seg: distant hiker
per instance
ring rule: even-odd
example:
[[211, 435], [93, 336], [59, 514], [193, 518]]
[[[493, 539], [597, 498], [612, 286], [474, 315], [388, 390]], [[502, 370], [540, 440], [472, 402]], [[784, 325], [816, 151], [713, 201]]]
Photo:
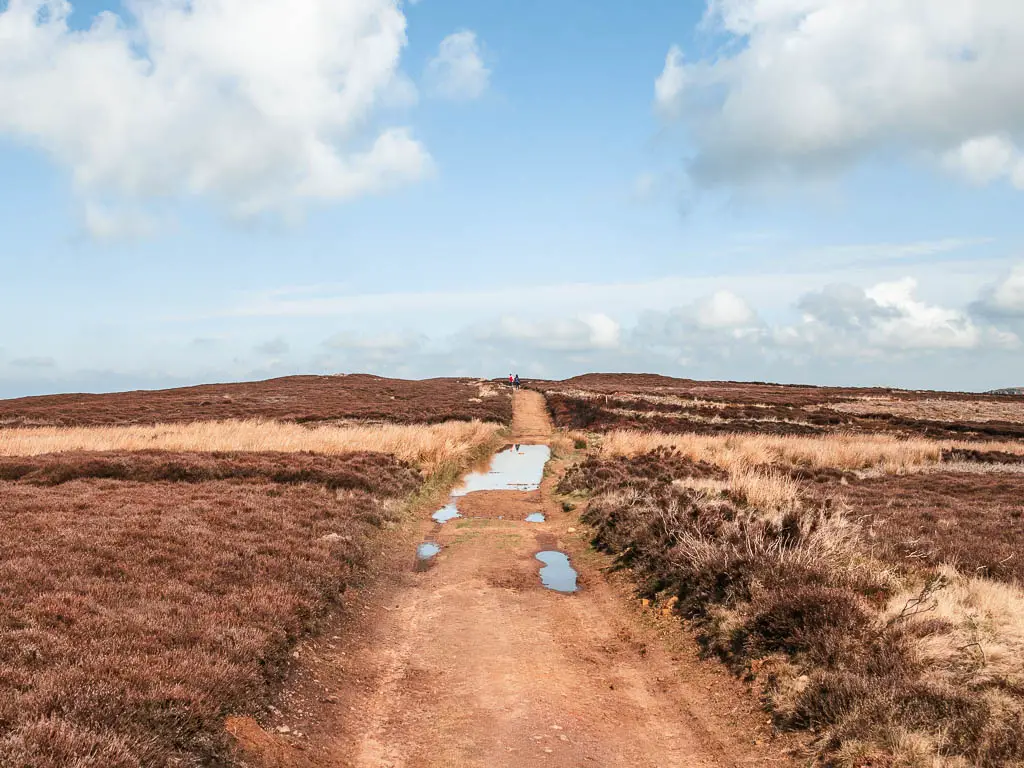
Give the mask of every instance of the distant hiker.
[[521, 387], [520, 377], [517, 373], [514, 378], [513, 387], [515, 390], [519, 390]]
[[508, 379], [509, 377], [509, 381], [510, 387], [514, 388], [515, 387], [513, 374], [511, 373], [510, 373]]

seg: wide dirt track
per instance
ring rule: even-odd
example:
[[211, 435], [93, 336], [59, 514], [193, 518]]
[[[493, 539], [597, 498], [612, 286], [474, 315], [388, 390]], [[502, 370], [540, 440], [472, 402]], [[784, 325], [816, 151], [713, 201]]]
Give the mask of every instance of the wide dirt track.
[[[229, 721], [249, 764], [267, 766], [391, 766], [399, 768], [438, 766], [743, 766], [788, 765], [782, 742], [771, 740], [769, 727], [752, 696], [717, 664], [698, 660], [693, 643], [679, 632], [677, 620], [642, 610], [624, 582], [603, 570], [611, 561], [591, 551], [573, 513], [563, 512], [551, 494], [565, 466], [553, 460], [539, 491], [487, 491], [469, 495], [461, 506], [465, 518], [437, 526], [426, 509], [379, 565], [381, 579], [346, 608], [352, 631], [305, 644], [297, 652], [298, 668], [280, 709], [260, 726], [247, 718]], [[553, 431], [540, 393], [522, 391], [516, 395], [513, 440], [528, 444], [547, 443]], [[580, 576], [581, 590], [571, 595], [542, 589], [535, 553], [553, 548], [567, 553]], [[444, 547], [427, 570], [414, 570], [414, 545], [426, 538]], [[546, 523], [523, 522], [526, 512], [544, 511]]]

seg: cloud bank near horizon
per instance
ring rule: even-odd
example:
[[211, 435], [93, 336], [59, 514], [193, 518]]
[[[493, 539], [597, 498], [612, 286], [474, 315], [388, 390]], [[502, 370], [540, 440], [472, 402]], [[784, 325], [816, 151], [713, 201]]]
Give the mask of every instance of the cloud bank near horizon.
[[[411, 325], [418, 303], [398, 323], [364, 322], [339, 299], [278, 297], [295, 313], [295, 301], [310, 300], [316, 315], [300, 330], [289, 330], [296, 317], [277, 315], [273, 306], [258, 304], [267, 315], [258, 322], [273, 331], [259, 340], [235, 335], [195, 338], [182, 346], [182, 356], [197, 361], [186, 371], [153, 363], [140, 370], [94, 368], [84, 372], [55, 359], [0, 353], [0, 394], [7, 396], [93, 387], [156, 386], [303, 373], [365, 372], [412, 378], [455, 375], [502, 376], [513, 370], [531, 378], [560, 378], [598, 370], [652, 372], [697, 378], [978, 390], [1017, 385], [1024, 381], [1024, 265], [1017, 265], [987, 284], [961, 306], [924, 299], [917, 279], [910, 276], [863, 285], [832, 281], [795, 294], [788, 311], [781, 315], [757, 306], [757, 295], [722, 287], [662, 309], [648, 309], [629, 319], [610, 311], [574, 311], [562, 302], [563, 310], [545, 313], [501, 312], [440, 334]], [[226, 317], [228, 324], [255, 322], [251, 314]], [[611, 296], [620, 286], [590, 286], [591, 290]], [[436, 297], [424, 293], [422, 305], [438, 304]], [[554, 296], [559, 289], [551, 285], [540, 295]], [[363, 296], [369, 306], [380, 297]]]

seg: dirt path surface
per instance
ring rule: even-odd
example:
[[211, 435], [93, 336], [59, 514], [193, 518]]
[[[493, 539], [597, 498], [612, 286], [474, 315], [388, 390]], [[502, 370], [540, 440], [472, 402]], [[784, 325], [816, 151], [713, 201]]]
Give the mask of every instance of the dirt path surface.
[[[285, 709], [267, 718], [266, 731], [235, 723], [241, 741], [263, 757], [253, 764], [285, 766], [333, 766], [415, 768], [439, 766], [487, 767], [560, 766], [698, 767], [788, 765], [781, 742], [772, 741], [765, 717], [747, 691], [713, 662], [701, 662], [674, 617], [656, 617], [631, 599], [624, 583], [608, 579], [600, 569], [609, 562], [589, 549], [575, 512], [563, 512], [550, 493], [563, 467], [553, 460], [539, 491], [485, 491], [465, 497], [464, 517], [440, 526], [425, 517], [381, 565], [379, 585], [350, 604], [346, 635], [306, 644], [298, 653], [301, 669], [287, 692]], [[547, 442], [552, 430], [541, 394], [524, 391], [516, 394], [513, 440], [529, 444]], [[580, 575], [580, 591], [567, 595], [542, 588], [535, 553], [553, 548], [567, 553]], [[426, 571], [414, 569], [414, 544], [426, 539], [443, 546]], [[545, 523], [524, 523], [526, 513], [544, 511]]]

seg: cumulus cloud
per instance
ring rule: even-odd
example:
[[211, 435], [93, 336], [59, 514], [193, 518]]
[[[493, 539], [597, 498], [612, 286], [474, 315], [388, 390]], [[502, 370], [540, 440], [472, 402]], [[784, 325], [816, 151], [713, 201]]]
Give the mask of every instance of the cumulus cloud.
[[648, 358], [655, 353], [676, 364], [709, 366], [734, 377], [757, 375], [749, 372], [773, 369], [778, 377], [787, 365], [806, 367], [825, 362], [852, 365], [867, 361], [879, 365], [906, 360], [940, 360], [954, 354], [997, 354], [1020, 347], [1020, 340], [1013, 332], [973, 318], [968, 310], [929, 303], [918, 296], [917, 281], [910, 277], [866, 287], [836, 284], [802, 295], [793, 307], [800, 319], [767, 322], [743, 299], [725, 289], [667, 312], [647, 312], [630, 332], [622, 346]]
[[[384, 109], [409, 96], [409, 84], [399, 70], [400, 54], [406, 42], [406, 21], [397, 0], [364, 0], [354, 3], [331, 0], [149, 0], [127, 3], [131, 16], [100, 13], [86, 31], [72, 31], [67, 24], [72, 5], [64, 0], [9, 0], [0, 18], [0, 132], [42, 150], [71, 171], [77, 190], [88, 200], [116, 197], [141, 201], [202, 195], [216, 200], [236, 216], [288, 210], [307, 201], [348, 199], [421, 179], [431, 171], [431, 157], [406, 127], [380, 125]], [[87, 209], [87, 226], [100, 235], [115, 234], [125, 223], [102, 209]]]
[[975, 313], [983, 316], [1013, 318], [1024, 318], [1024, 265], [1018, 265], [1006, 277], [983, 290], [979, 300], [971, 307]]
[[943, 157], [943, 162], [948, 169], [960, 175], [970, 182], [977, 185], [986, 185], [1004, 177], [1008, 178], [1017, 188], [1024, 188], [1024, 158], [1013, 141], [1004, 134], [970, 138], [954, 149], [947, 151]]
[[603, 313], [581, 314], [577, 317], [530, 321], [513, 316], [505, 316], [492, 324], [475, 330], [470, 334], [476, 342], [483, 342], [494, 346], [527, 344], [536, 349], [580, 352], [594, 350], [613, 349], [620, 344], [621, 328], [618, 322]]
[[762, 334], [762, 324], [755, 311], [743, 298], [728, 290], [723, 289], [693, 302], [681, 305], [667, 312], [648, 312], [644, 314], [636, 331], [635, 337], [639, 343], [660, 346], [677, 346], [681, 352], [690, 352], [705, 347], [721, 349], [722, 342], [729, 339], [747, 342], [756, 340]]
[[721, 290], [706, 298], [698, 301], [694, 306], [693, 316], [697, 326], [702, 329], [719, 330], [725, 329], [732, 330], [741, 328], [750, 327], [756, 323], [756, 314], [746, 301], [728, 290]]
[[780, 330], [777, 338], [790, 345], [802, 343], [823, 354], [882, 355], [892, 352], [914, 352], [1013, 346], [1019, 342], [1012, 333], [978, 323], [965, 310], [929, 304], [916, 296], [917, 281], [910, 277], [897, 281], [882, 283], [867, 289], [846, 285], [829, 286], [821, 291], [805, 295], [798, 304], [804, 314], [802, 324]]
[[686, 74], [682, 50], [677, 46], [673, 45], [667, 54], [663, 70], [655, 82], [655, 105], [659, 112], [666, 117], [677, 117], [680, 111], [682, 97], [686, 83]]
[[1024, 139], [1024, 115], [1018, 95], [1024, 90], [1024, 6], [1016, 0], [945, 0], [936, 3], [913, 0], [709, 0], [705, 27], [725, 37], [724, 45], [706, 58], [685, 62], [678, 48], [671, 49], [654, 91], [657, 112], [680, 120], [689, 133], [694, 151], [688, 167], [694, 181], [706, 185], [738, 185], [767, 180], [780, 174], [814, 175], [830, 172], [876, 151], [896, 149], [914, 155], [923, 151], [978, 184], [1006, 179], [1024, 188], [1020, 148]]
[[440, 44], [438, 54], [427, 64], [426, 81], [431, 92], [438, 97], [459, 101], [479, 98], [486, 90], [489, 84], [490, 72], [483, 61], [480, 45], [474, 31], [465, 30], [448, 35]]

